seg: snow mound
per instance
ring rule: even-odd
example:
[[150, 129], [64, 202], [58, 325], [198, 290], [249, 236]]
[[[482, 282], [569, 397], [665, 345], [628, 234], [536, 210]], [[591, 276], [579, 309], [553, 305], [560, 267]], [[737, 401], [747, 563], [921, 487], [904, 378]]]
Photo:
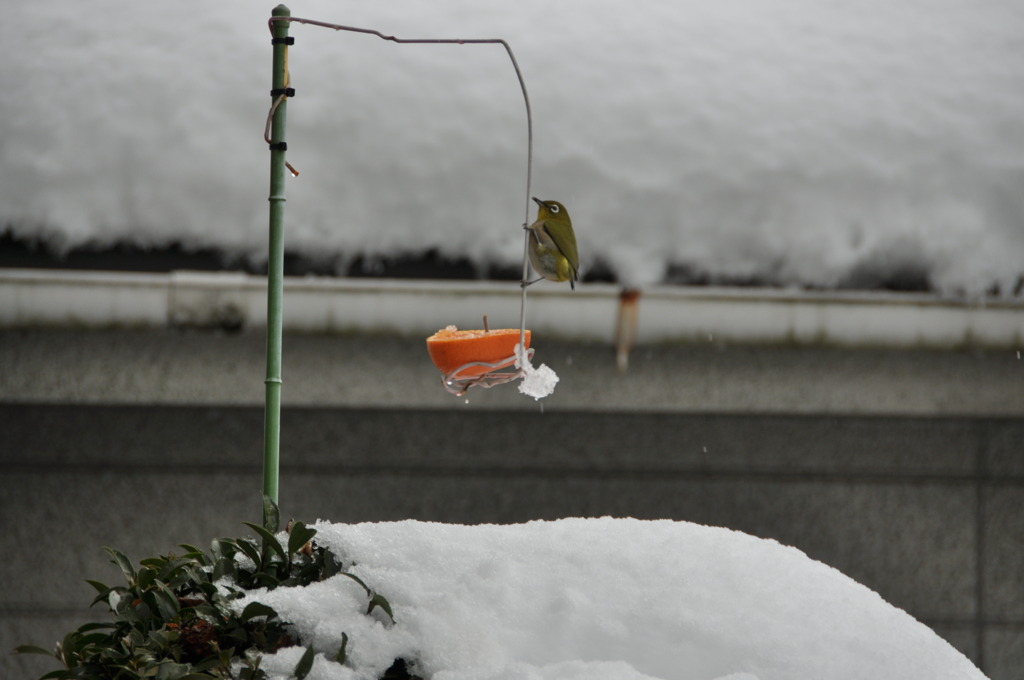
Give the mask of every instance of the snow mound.
[[[929, 286], [944, 293], [982, 295], [997, 284], [1004, 295], [1014, 295], [1024, 262], [1024, 86], [1024, 13], [1019, 2], [930, 2], [702, 1], [475, 2], [464, 0], [395, 3], [306, 0], [291, 7], [296, 16], [375, 29], [403, 37], [505, 38], [514, 47], [530, 92], [535, 126], [533, 193], [569, 205], [585, 274], [604, 265], [630, 288], [660, 282], [760, 283], [822, 287]], [[0, 99], [4, 134], [0, 151], [0, 230], [60, 252], [85, 244], [214, 248], [258, 262], [266, 257], [268, 151], [261, 135], [270, 104], [271, 48], [266, 22], [274, 2], [227, 0], [206, 4], [185, 31], [180, 3], [92, 0], [86, 13], [75, 0], [15, 2], [0, 87], [19, 96]], [[525, 195], [526, 110], [507, 54], [497, 45], [398, 45], [371, 37], [294, 24], [288, 62], [297, 97], [288, 105], [288, 156], [302, 175], [287, 183], [287, 248], [345, 275], [357, 254], [372, 259], [434, 251], [448, 259], [466, 258], [482, 271], [495, 264], [514, 268], [521, 260], [522, 225], [537, 210]]]
[[[820, 680], [871, 679], [928, 680], [985, 678], [969, 660], [925, 626], [862, 585], [793, 548], [731, 530], [682, 522], [576, 518], [516, 525], [460, 526], [413, 521], [350, 525], [319, 522], [317, 541], [341, 555], [357, 576], [391, 601], [396, 621], [366, 615], [365, 590], [343, 575], [305, 588], [252, 592], [248, 598], [272, 605], [318, 653], [309, 680], [358, 680], [378, 677], [397, 657], [414, 661], [413, 671], [432, 680]], [[301, 647], [282, 650], [262, 664], [276, 678], [287, 678], [304, 651]], [[333, 662], [344, 632], [349, 636], [347, 664]]]

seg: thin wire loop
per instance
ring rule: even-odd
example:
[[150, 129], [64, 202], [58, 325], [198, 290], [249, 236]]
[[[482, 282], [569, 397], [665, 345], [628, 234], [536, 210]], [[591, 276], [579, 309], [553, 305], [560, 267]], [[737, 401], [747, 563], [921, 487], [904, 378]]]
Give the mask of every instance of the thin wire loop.
[[279, 106], [285, 99], [288, 95], [282, 94], [276, 97], [268, 113], [265, 129], [264, 138], [268, 145], [272, 143], [271, 136], [271, 129], [274, 116]]
[[[295, 40], [291, 39], [285, 42], [284, 73], [284, 87], [285, 91], [278, 93], [273, 102], [267, 116], [264, 135], [265, 142], [269, 145], [272, 145], [271, 133], [273, 121], [276, 113], [280, 105], [290, 96], [294, 96], [294, 90], [289, 88], [290, 82], [290, 73], [288, 67], [287, 51], [289, 45], [293, 44]], [[286, 160], [285, 165], [292, 175], [297, 177], [300, 173]], [[273, 35], [272, 24], [271, 26], [271, 32]], [[272, 95], [276, 93], [272, 91]]]
[[[522, 374], [522, 369], [518, 368], [512, 373], [501, 373], [500, 369], [505, 368], [521, 357], [517, 352], [517, 355], [492, 363], [480, 361], [469, 362], [457, 368], [441, 379], [443, 387], [450, 393], [462, 397], [471, 387], [482, 387], [486, 389], [518, 379]], [[488, 370], [484, 374], [459, 378], [459, 374], [468, 369], [485, 366]], [[527, 348], [525, 355], [528, 359], [532, 359], [534, 348]]]
[[[376, 30], [349, 26], [290, 16], [274, 17], [268, 18], [268, 27], [273, 33], [273, 23], [277, 21], [294, 22], [328, 28], [337, 31], [346, 31], [373, 35], [388, 41], [403, 44], [499, 44], [506, 50], [515, 71], [523, 96], [527, 117], [528, 146], [525, 208], [525, 221], [529, 221], [531, 202], [530, 198], [532, 181], [533, 136], [532, 110], [526, 84], [517, 60], [509, 43], [502, 38], [478, 39], [421, 39], [399, 38]], [[524, 267], [523, 281], [527, 280], [529, 271]], [[524, 249], [524, 260], [528, 266], [528, 257]]]
[[[400, 38], [372, 29], [362, 28], [291, 16], [273, 16], [268, 19], [268, 27], [273, 35], [273, 24], [277, 21], [293, 22], [327, 28], [337, 31], [345, 31], [373, 35], [384, 40], [402, 44], [500, 44], [508, 55], [516, 74], [524, 100], [527, 120], [527, 156], [525, 210], [524, 228], [530, 220], [533, 149], [533, 132], [532, 109], [526, 85], [519, 64], [509, 43], [502, 38], [478, 39], [448, 39]], [[521, 288], [520, 337], [516, 358], [521, 366], [528, 365], [533, 355], [533, 349], [524, 350], [525, 344], [527, 285], [530, 271], [529, 258], [529, 231], [524, 229], [523, 268]], [[520, 377], [524, 373], [521, 368], [509, 377], [490, 384], [479, 382], [468, 385], [466, 389], [477, 385], [488, 387]], [[273, 115], [273, 108], [267, 123]]]

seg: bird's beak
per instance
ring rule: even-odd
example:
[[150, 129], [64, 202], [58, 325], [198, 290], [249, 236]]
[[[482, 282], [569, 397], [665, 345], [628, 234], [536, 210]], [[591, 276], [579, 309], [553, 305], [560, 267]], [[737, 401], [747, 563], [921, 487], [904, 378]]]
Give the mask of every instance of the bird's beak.
[[546, 207], [544, 201], [535, 197], [532, 197], [532, 200], [536, 202], [540, 207]]

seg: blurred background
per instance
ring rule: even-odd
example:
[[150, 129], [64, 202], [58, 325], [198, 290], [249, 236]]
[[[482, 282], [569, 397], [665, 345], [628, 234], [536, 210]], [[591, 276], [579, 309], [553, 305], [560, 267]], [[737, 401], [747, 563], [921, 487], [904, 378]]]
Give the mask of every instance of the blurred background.
[[[538, 403], [508, 386], [452, 398], [423, 350], [423, 338], [445, 325], [518, 325], [523, 222], [529, 219], [525, 106], [508, 57], [498, 45], [398, 45], [368, 36], [292, 24], [287, 158], [300, 173], [287, 186], [282, 511], [301, 520], [509, 522], [577, 515], [664, 517], [724, 526], [783, 541], [843, 571], [931, 626], [995, 679], [1017, 678], [1024, 661], [1024, 45], [1024, 7], [1014, 2], [856, 0], [835, 6], [803, 0], [699, 2], [522, 2], [344, 3], [308, 0], [289, 4], [294, 16], [369, 28], [408, 38], [505, 38], [514, 48], [531, 96], [534, 127], [533, 194], [567, 204], [581, 245], [584, 285], [534, 285], [528, 315], [538, 355], [561, 376], [554, 395]], [[237, 532], [260, 513], [268, 160], [262, 135], [270, 100], [269, 5], [240, 0], [166, 5], [39, 0], [9, 9], [0, 118], [0, 517], [4, 518], [0, 647], [50, 643], [75, 624], [102, 616], [82, 578], [117, 580], [100, 547], [109, 544], [138, 558]], [[36, 677], [49, 668], [41, 659], [1, 656], [3, 677]], [[636, 312], [635, 339], [623, 343], [619, 329]], [[642, 291], [635, 308], [621, 306], [625, 289]]]

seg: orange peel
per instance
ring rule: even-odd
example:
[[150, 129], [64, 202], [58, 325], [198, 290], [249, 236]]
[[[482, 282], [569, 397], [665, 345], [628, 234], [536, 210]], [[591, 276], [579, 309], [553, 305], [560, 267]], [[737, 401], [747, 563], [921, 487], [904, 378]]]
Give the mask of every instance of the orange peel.
[[[459, 330], [452, 326], [440, 330], [426, 339], [428, 353], [435, 366], [447, 377], [461, 367], [474, 362], [482, 362], [493, 365], [478, 365], [468, 366], [453, 377], [462, 379], [476, 376], [513, 365], [515, 361], [514, 352], [520, 338], [520, 329], [468, 330]], [[526, 329], [524, 339], [525, 349], [530, 348], [531, 332]]]

